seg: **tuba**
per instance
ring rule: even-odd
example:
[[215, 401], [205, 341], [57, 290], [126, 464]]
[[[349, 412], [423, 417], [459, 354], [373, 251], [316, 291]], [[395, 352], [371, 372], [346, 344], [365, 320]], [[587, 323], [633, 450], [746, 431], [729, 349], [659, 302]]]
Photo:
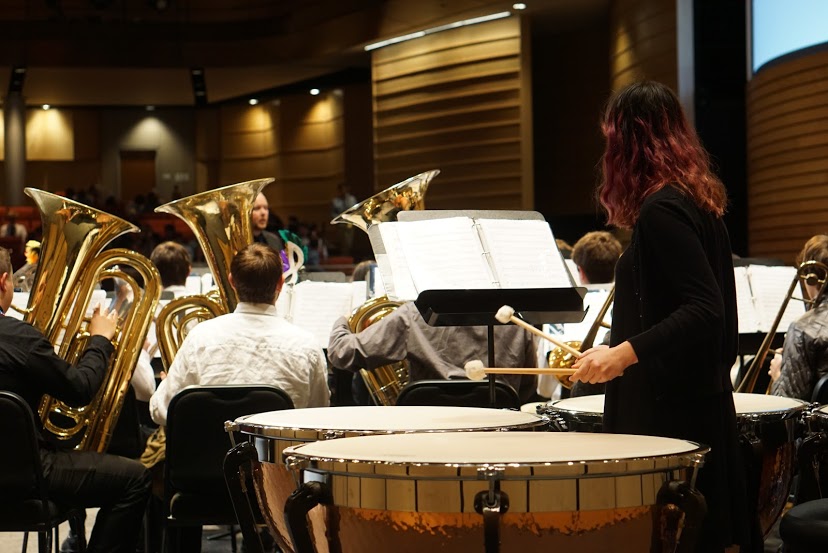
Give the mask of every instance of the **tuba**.
[[[128, 313], [122, 319], [113, 341], [115, 346], [105, 378], [92, 403], [81, 407], [71, 407], [47, 395], [43, 396], [39, 409], [44, 428], [59, 440], [72, 443], [76, 449], [101, 452], [106, 450], [120, 412], [134, 368], [148, 331], [152, 316], [161, 293], [159, 276], [155, 267], [146, 257], [126, 249], [101, 250], [112, 240], [128, 232], [138, 232], [137, 227], [122, 219], [82, 204], [41, 190], [26, 187], [25, 192], [36, 202], [41, 214], [43, 233], [40, 259], [27, 309], [23, 310], [24, 320], [40, 330], [57, 349], [57, 355], [73, 365], [83, 352], [89, 338], [86, 315], [94, 289], [103, 279], [119, 277], [131, 286], [135, 298]], [[117, 267], [132, 266], [144, 280], [144, 291], [131, 276]]]
[[[595, 320], [589, 329], [583, 341], [567, 341], [565, 343], [582, 352], [587, 350], [593, 346], [598, 332], [600, 328], [610, 328], [610, 325], [605, 321], [606, 315], [614, 300], [614, 286], [610, 291], [601, 308]], [[572, 354], [557, 346], [547, 354], [547, 359], [549, 368], [570, 368], [577, 358]], [[557, 376], [558, 380], [564, 388], [571, 389], [572, 383], [564, 376]]]
[[183, 220], [194, 233], [203, 251], [218, 290], [202, 295], [186, 296], [172, 300], [158, 314], [156, 328], [159, 349], [165, 369], [169, 367], [188, 330], [197, 323], [233, 311], [238, 303], [236, 294], [229, 282], [230, 266], [235, 254], [253, 242], [251, 223], [251, 211], [256, 198], [265, 186], [273, 182], [274, 178], [265, 178], [238, 183], [189, 196], [157, 207], [154, 211], [173, 214]]
[[[399, 211], [418, 210], [424, 209], [424, 197], [431, 180], [439, 174], [440, 170], [431, 170], [409, 178], [386, 189], [346, 210], [332, 220], [330, 224], [352, 224], [367, 233], [371, 226], [383, 222], [396, 221]], [[379, 405], [394, 405], [400, 392], [409, 381], [408, 366], [405, 361], [378, 367], [371, 370], [360, 369], [360, 374], [375, 403]], [[353, 312], [348, 321], [351, 332], [358, 332], [389, 314], [403, 303], [384, 296], [380, 296], [367, 301]]]
[[[810, 260], [802, 263], [797, 267], [797, 271], [782, 302], [775, 318], [759, 349], [736, 389], [736, 392], [754, 393], [763, 366], [779, 325], [783, 317], [790, 299], [796, 299], [802, 301], [810, 308], [820, 302], [828, 284], [828, 266], [818, 261]], [[814, 298], [806, 299], [805, 284], [818, 286], [818, 292]], [[798, 282], [804, 297], [796, 298], [792, 297]], [[769, 393], [771, 383], [769, 383], [767, 390]]]

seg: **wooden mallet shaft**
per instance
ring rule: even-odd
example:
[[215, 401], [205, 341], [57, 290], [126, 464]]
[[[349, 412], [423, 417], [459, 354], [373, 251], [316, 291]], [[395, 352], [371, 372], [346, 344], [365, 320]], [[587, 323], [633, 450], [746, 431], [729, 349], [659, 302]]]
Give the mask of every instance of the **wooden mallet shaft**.
[[504, 305], [498, 311], [495, 317], [499, 322], [504, 323], [510, 322], [521, 327], [534, 334], [549, 341], [569, 353], [577, 357], [581, 356], [581, 352], [552, 335], [544, 332], [538, 329], [514, 315], [514, 309], [509, 306]]
[[516, 374], [521, 375], [523, 374], [532, 375], [530, 374], [557, 376], [570, 376], [576, 372], [576, 369], [566, 368], [483, 368], [485, 374], [507, 374], [505, 375]]

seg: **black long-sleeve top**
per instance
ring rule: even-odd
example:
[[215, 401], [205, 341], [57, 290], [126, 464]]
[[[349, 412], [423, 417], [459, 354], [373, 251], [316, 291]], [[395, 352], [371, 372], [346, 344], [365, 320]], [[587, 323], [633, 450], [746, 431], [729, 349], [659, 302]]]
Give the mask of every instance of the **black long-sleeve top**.
[[41, 396], [47, 394], [73, 406], [86, 405], [93, 399], [104, 379], [109, 359], [114, 350], [110, 341], [101, 336], [92, 336], [84, 352], [76, 365], [72, 366], [55, 354], [53, 345], [46, 340], [42, 333], [29, 324], [7, 316], [0, 316], [0, 389], [18, 393], [30, 406], [36, 415]]

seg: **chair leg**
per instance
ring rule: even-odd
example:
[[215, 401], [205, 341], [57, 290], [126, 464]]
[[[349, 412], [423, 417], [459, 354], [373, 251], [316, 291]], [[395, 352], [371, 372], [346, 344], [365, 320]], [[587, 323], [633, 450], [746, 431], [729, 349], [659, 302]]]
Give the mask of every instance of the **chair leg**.
[[22, 553], [26, 553], [27, 549], [29, 533], [28, 531], [24, 532], [24, 533], [22, 549]]
[[51, 553], [52, 535], [51, 529], [48, 531], [38, 531], [38, 553]]
[[237, 553], [237, 549], [236, 530], [234, 525], [230, 525], [230, 529], [229, 534], [230, 532], [231, 546], [231, 552], [233, 553]]

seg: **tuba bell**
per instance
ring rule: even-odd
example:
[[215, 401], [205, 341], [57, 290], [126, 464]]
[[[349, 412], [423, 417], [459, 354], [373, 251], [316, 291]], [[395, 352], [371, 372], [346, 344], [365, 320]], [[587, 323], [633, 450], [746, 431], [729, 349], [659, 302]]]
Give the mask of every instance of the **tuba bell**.
[[163, 364], [168, 369], [187, 331], [198, 322], [231, 312], [235, 309], [239, 299], [229, 282], [230, 267], [233, 257], [252, 242], [251, 213], [256, 198], [263, 188], [276, 179], [266, 178], [243, 182], [199, 193], [156, 207], [154, 211], [172, 214], [183, 220], [194, 233], [203, 251], [217, 287], [217, 291], [202, 295], [185, 296], [170, 301], [158, 315], [156, 325], [158, 344]]
[[[396, 221], [399, 211], [418, 210], [424, 209], [424, 197], [431, 180], [439, 174], [440, 170], [431, 170], [411, 177], [384, 190], [346, 210], [332, 220], [330, 224], [352, 224], [367, 233], [371, 226], [383, 222]], [[360, 374], [374, 402], [379, 405], [394, 405], [401, 390], [408, 383], [409, 377], [407, 361], [382, 366], [369, 370], [362, 368]], [[351, 332], [358, 332], [391, 313], [403, 303], [384, 296], [379, 296], [369, 300], [353, 311], [348, 321]]]
[[[57, 349], [57, 355], [73, 365], [85, 349], [89, 336], [86, 330], [88, 319], [86, 315], [94, 289], [102, 280], [119, 277], [131, 286], [135, 298], [128, 312], [122, 319], [113, 341], [115, 348], [105, 378], [92, 403], [81, 407], [71, 407], [48, 395], [44, 395], [38, 410], [44, 427], [59, 440], [73, 444], [75, 449], [101, 452], [106, 450], [120, 412], [134, 368], [148, 331], [152, 316], [161, 293], [157, 269], [146, 257], [130, 250], [116, 248], [100, 253], [110, 241], [128, 232], [138, 232], [137, 227], [122, 219], [72, 200], [34, 188], [26, 188], [24, 192], [34, 200], [41, 214], [43, 233], [40, 258], [27, 308], [23, 310], [24, 320], [40, 330]], [[132, 276], [118, 268], [132, 266], [144, 280], [143, 292]]]

